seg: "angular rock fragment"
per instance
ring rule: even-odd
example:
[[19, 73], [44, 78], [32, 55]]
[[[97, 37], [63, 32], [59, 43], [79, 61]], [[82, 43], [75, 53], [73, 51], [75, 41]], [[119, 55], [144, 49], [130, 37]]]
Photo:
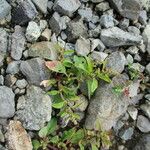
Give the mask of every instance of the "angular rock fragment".
[[10, 121], [9, 126], [8, 124], [7, 138], [8, 148], [12, 150], [31, 150], [33, 149], [31, 139], [25, 130], [22, 126], [21, 122], [17, 121]]
[[48, 0], [42, 0], [42, 3], [41, 0], [32, 0], [32, 1], [35, 5], [42, 13], [46, 14], [47, 12], [47, 10]]
[[25, 96], [21, 96], [18, 101], [17, 108], [16, 116], [23, 124], [23, 125], [26, 129], [33, 130], [38, 130], [42, 128], [45, 124], [46, 122], [50, 121], [51, 117], [52, 108], [51, 103], [51, 99], [48, 94], [47, 96], [46, 93], [40, 88], [35, 86], [31, 86], [27, 89], [27, 93]]
[[140, 35], [136, 35], [136, 36], [128, 32], [126, 32], [117, 27], [112, 27], [114, 28], [104, 29], [101, 31], [101, 35], [100, 37], [102, 41], [104, 44], [105, 45], [109, 47], [114, 47], [126, 45], [136, 45], [141, 43], [142, 41], [142, 37]]
[[53, 9], [63, 15], [67, 15], [67, 16], [71, 17], [75, 11], [79, 8], [81, 4], [79, 0], [55, 0]]
[[115, 8], [120, 14], [121, 15], [124, 17], [128, 18], [132, 20], [134, 20], [138, 19], [141, 8], [141, 6], [139, 0], [109, 0], [109, 1]]
[[11, 48], [11, 57], [16, 60], [20, 60], [22, 56], [22, 54], [25, 49], [25, 41], [26, 43], [25, 35], [22, 28], [19, 26], [15, 26], [15, 31], [12, 35]]
[[15, 95], [12, 91], [12, 89], [5, 86], [0, 86], [0, 118], [9, 118], [13, 117], [13, 116], [15, 112], [15, 103], [14, 99]]
[[56, 60], [58, 57], [58, 50], [56, 44], [51, 42], [46, 42], [42, 41], [44, 42], [38, 42], [30, 46], [32, 47], [29, 48], [28, 55], [28, 56], [33, 57], [38, 57], [47, 59], [52, 60]]
[[23, 25], [27, 23], [33, 19], [38, 14], [36, 9], [33, 3], [29, 0], [23, 0], [25, 1], [21, 1], [17, 7], [15, 9], [12, 15], [12, 22], [14, 22], [16, 24]]
[[34, 58], [26, 61], [22, 61], [20, 66], [20, 70], [25, 77], [26, 77], [28, 82], [31, 84], [33, 84], [39, 86], [41, 82], [41, 81], [50, 79], [50, 75], [49, 70], [46, 69], [44, 62], [45, 61], [39, 58]]
[[125, 96], [123, 93], [120, 95], [118, 95], [113, 92], [113, 87], [115, 87], [119, 85], [121, 86], [125, 86], [127, 81], [128, 81], [128, 77], [127, 79], [126, 76], [122, 75], [120, 75], [113, 78], [111, 83], [109, 84], [105, 83], [100, 85], [100, 86], [97, 90], [94, 97], [91, 100], [88, 110], [87, 119], [86, 117], [85, 127], [88, 129], [96, 129], [99, 127], [103, 130], [110, 130], [116, 123], [119, 117], [125, 113], [127, 109], [127, 107], [129, 103], [129, 97]]

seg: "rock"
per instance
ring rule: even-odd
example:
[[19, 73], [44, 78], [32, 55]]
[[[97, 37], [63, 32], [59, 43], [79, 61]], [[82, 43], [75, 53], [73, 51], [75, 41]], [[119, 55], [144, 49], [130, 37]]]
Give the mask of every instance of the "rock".
[[47, 95], [46, 94], [41, 88], [35, 86], [31, 86], [27, 89], [27, 93], [25, 96], [21, 96], [18, 101], [17, 108], [16, 116], [23, 124], [23, 125], [26, 129], [33, 130], [39, 130], [44, 126], [46, 122], [50, 121], [51, 117], [52, 107], [51, 98]]
[[42, 33], [40, 37], [40, 39], [42, 39], [44, 41], [50, 41], [51, 35], [52, 33], [50, 29], [46, 28]]
[[47, 8], [49, 12], [51, 12], [54, 4], [52, 1], [48, 1]]
[[148, 12], [150, 9], [150, 1], [148, 0], [139, 0], [142, 7], [146, 9]]
[[26, 30], [26, 37], [29, 42], [34, 42], [40, 37], [41, 33], [41, 32], [40, 28], [36, 22], [32, 21], [30, 22], [29, 23]]
[[96, 48], [100, 51], [104, 51], [105, 47], [105, 45], [100, 41], [102, 40], [96, 39], [92, 39], [91, 42], [91, 51], [94, 51]]
[[119, 26], [120, 28], [124, 30], [128, 28], [130, 21], [130, 20], [126, 18], [122, 18], [124, 19], [120, 21]]
[[2, 67], [4, 62], [4, 55], [1, 55], [0, 53], [0, 67]]
[[[129, 26], [127, 30], [131, 33], [135, 35], [139, 35], [138, 36], [140, 35], [140, 31], [137, 27], [133, 26]], [[141, 45], [142, 45], [142, 44], [141, 43]]]
[[20, 60], [22, 56], [22, 54], [25, 49], [25, 41], [26, 43], [25, 35], [22, 28], [19, 26], [15, 26], [15, 31], [12, 35], [11, 48], [11, 57], [16, 60]]
[[4, 28], [0, 28], [0, 53], [2, 53], [6, 54], [8, 47], [8, 34]]
[[5, 86], [0, 86], [0, 105], [1, 103], [0, 108], [0, 118], [10, 118], [14, 116], [15, 110], [15, 103], [14, 98], [15, 96], [13, 92], [12, 93], [12, 89]]
[[99, 124], [102, 130], [110, 130], [116, 123], [119, 117], [125, 113], [126, 112], [129, 101], [129, 98], [123, 94], [119, 95], [114, 94], [112, 90], [112, 88], [118, 85], [122, 85], [125, 86], [125, 85], [128, 80], [125, 75], [120, 75], [113, 78], [111, 83], [110, 84], [104, 83], [100, 85], [97, 90], [94, 97], [91, 100], [88, 110], [87, 119], [86, 117], [85, 127], [88, 129], [95, 129], [99, 128], [96, 126]]
[[9, 63], [7, 67], [6, 72], [8, 74], [13, 74], [11, 75], [19, 73], [20, 61], [13, 61]]
[[70, 20], [71, 19], [67, 16], [63, 16], [61, 17], [56, 11], [51, 18], [49, 22], [51, 28], [54, 33], [58, 35], [61, 31], [61, 30], [65, 30], [67, 27], [67, 25], [66, 25]]
[[58, 56], [58, 50], [55, 44], [56, 43], [48, 42], [42, 41], [44, 42], [38, 42], [34, 44], [33, 43], [29, 49], [28, 54], [29, 57], [38, 57], [47, 59], [52, 60], [57, 60]]
[[148, 118], [150, 119], [150, 102], [148, 101], [146, 101], [146, 103], [141, 105], [140, 107], [141, 109]]
[[147, 66], [146, 64], [146, 71], [149, 75], [150, 73], [150, 62]]
[[147, 25], [144, 30], [142, 36], [143, 36], [144, 44], [146, 45], [146, 49], [149, 54], [150, 54], [150, 25]]
[[119, 135], [121, 139], [126, 141], [131, 139], [134, 131], [134, 129], [130, 127], [130, 128], [127, 129], [120, 132]]
[[132, 55], [128, 54], [127, 55], [126, 59], [127, 63], [127, 66], [129, 64], [133, 64], [134, 61]]
[[49, 70], [46, 69], [44, 62], [45, 61], [39, 58], [34, 58], [26, 61], [22, 61], [20, 66], [20, 70], [25, 77], [26, 77], [28, 82], [31, 84], [33, 84], [39, 86], [40, 84], [43, 80], [47, 80], [50, 79], [50, 75]]
[[140, 131], [144, 133], [148, 133], [150, 130], [150, 121], [145, 117], [141, 115], [139, 115], [137, 119], [137, 126]]
[[75, 50], [77, 54], [83, 56], [87, 56], [90, 52], [91, 48], [90, 47], [90, 40], [88, 39], [86, 39], [82, 37], [80, 37], [76, 42], [75, 46]]
[[118, 120], [114, 126], [113, 127], [114, 130], [116, 134], [117, 136], [119, 131], [124, 125], [124, 122], [122, 120]]
[[5, 80], [5, 85], [9, 87], [11, 87], [16, 83], [17, 79], [14, 75], [8, 74], [10, 75], [6, 75]]
[[140, 87], [140, 81], [134, 81], [134, 82], [130, 84], [128, 88], [129, 92], [129, 95], [128, 96], [132, 98], [133, 97], [137, 96], [139, 87]]
[[108, 54], [107, 53], [101, 52], [93, 51], [90, 56], [91, 56], [92, 59], [98, 62], [102, 62], [107, 58]]
[[109, 9], [110, 9], [109, 3], [107, 2], [104, 2], [97, 4], [95, 10], [98, 12], [103, 12], [108, 10]]
[[0, 144], [0, 150], [9, 150], [7, 149]]
[[112, 16], [108, 15], [102, 15], [100, 19], [100, 23], [102, 27], [107, 28], [113, 27], [114, 25], [114, 18]]
[[147, 18], [148, 20], [147, 13], [145, 10], [141, 10], [143, 11], [140, 11], [139, 20], [140, 23], [144, 25], [148, 24], [147, 23]]
[[32, 1], [35, 5], [42, 13], [46, 14], [47, 12], [47, 8], [48, 0], [42, 0], [42, 3], [41, 0], [32, 0]]
[[129, 47], [126, 51], [127, 52], [134, 55], [137, 54], [138, 54], [139, 50], [137, 46], [133, 46]]
[[143, 72], [144, 70], [146, 68], [139, 63], [133, 63], [130, 67], [130, 68], [135, 70], [139, 72]]
[[39, 29], [40, 27], [41, 32], [45, 30], [48, 26], [48, 24], [46, 20], [40, 20]]
[[1, 74], [0, 77], [0, 85], [4, 85], [4, 78]]
[[140, 2], [137, 0], [128, 0], [130, 1], [126, 0], [109, 0], [109, 1], [120, 14], [121, 15], [126, 18], [133, 20], [134, 20], [138, 19], [141, 8]]
[[71, 17], [75, 11], [79, 8], [81, 4], [79, 0], [55, 0], [53, 9], [63, 15], [67, 15], [67, 16]]
[[20, 79], [22, 80], [17, 80], [16, 85], [17, 87], [21, 89], [25, 88], [28, 84], [26, 80], [24, 79]]
[[11, 7], [7, 1], [5, 0], [0, 0], [0, 20], [6, 18], [11, 12]]
[[88, 22], [92, 20], [93, 13], [91, 8], [90, 8], [84, 7], [86, 8], [82, 8], [78, 10], [78, 14], [80, 15], [82, 19], [88, 21]]
[[31, 139], [25, 130], [22, 126], [22, 124], [18, 121], [10, 121], [9, 126], [8, 124], [7, 138], [8, 148], [12, 150], [31, 150], [33, 149]]
[[0, 142], [4, 143], [5, 142], [5, 138], [1, 128], [1, 125], [0, 128]]
[[105, 1], [103, 0], [89, 0], [94, 3], [99, 3]]
[[107, 69], [115, 73], [121, 73], [124, 69], [126, 63], [126, 59], [123, 53], [121, 52], [116, 51], [116, 52], [111, 53], [106, 60], [107, 61], [106, 68]]
[[15, 9], [12, 15], [12, 22], [14, 22], [16, 24], [23, 25], [27, 23], [36, 17], [37, 13], [38, 14], [34, 5], [30, 0], [23, 0], [25, 1], [21, 1], [17, 7]]
[[105, 45], [109, 47], [114, 47], [126, 45], [136, 45], [141, 43], [142, 42], [142, 38], [141, 36], [137, 36], [136, 34], [136, 36], [128, 32], [126, 32], [122, 30], [117, 27], [112, 27], [114, 28], [104, 29], [101, 31], [101, 35], [100, 37], [102, 41], [104, 44]]
[[136, 120], [138, 112], [138, 110], [133, 106], [129, 106], [128, 108], [128, 112], [132, 119], [135, 120]]
[[81, 36], [85, 38], [89, 37], [88, 36], [87, 29], [83, 23], [83, 21], [81, 20], [76, 20], [78, 21], [73, 21], [69, 22], [67, 27], [66, 32], [68, 39], [69, 42], [72, 42], [79, 38]]
[[79, 99], [75, 102], [76, 107], [77, 106], [74, 110], [74, 111], [83, 112], [85, 111], [88, 105], [88, 101], [86, 97], [82, 95], [79, 95]]
[[142, 135], [142, 136], [133, 149], [134, 150], [149, 150], [150, 146], [150, 134], [144, 134], [146, 135]]

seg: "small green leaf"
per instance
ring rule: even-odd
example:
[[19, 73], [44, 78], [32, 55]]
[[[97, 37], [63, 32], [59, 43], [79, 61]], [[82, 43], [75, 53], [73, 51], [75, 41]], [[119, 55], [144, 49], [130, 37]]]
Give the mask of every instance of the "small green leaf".
[[98, 150], [97, 146], [95, 144], [91, 144], [92, 150]]
[[87, 69], [89, 73], [92, 73], [93, 71], [93, 64], [92, 60], [88, 57], [86, 55], [85, 59], [86, 57], [87, 65]]
[[46, 93], [50, 95], [55, 95], [59, 94], [59, 91], [55, 90], [53, 90]]
[[56, 144], [60, 141], [60, 140], [59, 136], [55, 136], [51, 138], [50, 141], [51, 143]]
[[37, 140], [33, 140], [32, 142], [33, 148], [33, 150], [37, 150], [41, 147], [41, 143]]
[[65, 58], [62, 63], [64, 63], [62, 64], [66, 67], [71, 67], [73, 64], [71, 60], [72, 59], [66, 58]]
[[76, 51], [72, 50], [66, 50], [65, 52], [64, 50], [64, 55], [70, 55], [74, 53]]
[[79, 142], [79, 146], [80, 150], [85, 150], [84, 147], [83, 143], [82, 145], [81, 142]]
[[63, 101], [61, 102], [57, 102], [56, 104], [56, 102], [52, 104], [52, 108], [53, 107], [57, 109], [60, 109], [64, 106], [65, 102]]
[[107, 73], [98, 73], [98, 77], [103, 80], [109, 83], [111, 82], [111, 80]]
[[43, 138], [46, 137], [48, 133], [48, 129], [46, 125], [45, 128], [44, 126], [41, 130], [40, 128], [39, 135], [42, 139]]

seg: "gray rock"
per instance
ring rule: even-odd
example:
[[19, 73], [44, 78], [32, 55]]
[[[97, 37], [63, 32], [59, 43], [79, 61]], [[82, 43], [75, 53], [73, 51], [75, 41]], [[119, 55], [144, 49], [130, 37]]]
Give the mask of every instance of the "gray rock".
[[39, 25], [41, 32], [45, 30], [47, 27], [48, 29], [48, 24], [46, 20], [40, 20], [40, 21]]
[[11, 12], [11, 7], [7, 1], [5, 0], [0, 0], [0, 20], [3, 19], [8, 16]]
[[138, 112], [138, 110], [133, 106], [129, 106], [127, 111], [128, 111], [129, 114], [133, 120], [136, 120]]
[[0, 118], [10, 118], [14, 116], [15, 110], [15, 103], [14, 99], [15, 95], [12, 91], [12, 89], [5, 86], [0, 86], [0, 105], [1, 103], [0, 108]]
[[100, 25], [105, 28], [109, 28], [114, 26], [114, 18], [112, 16], [108, 15], [102, 15], [100, 19]]
[[49, 12], [51, 12], [54, 4], [52, 1], [48, 1], [47, 8]]
[[0, 67], [2, 67], [4, 62], [4, 55], [1, 55], [0, 53]]
[[94, 3], [99, 3], [105, 1], [103, 0], [89, 0]]
[[41, 32], [40, 28], [36, 22], [32, 21], [30, 22], [29, 23], [26, 30], [26, 37], [29, 42], [34, 42], [40, 37], [41, 33]]
[[140, 87], [140, 81], [135, 81], [128, 86], [129, 94], [128, 96], [132, 98], [133, 97], [137, 96], [139, 87]]
[[120, 14], [121, 15], [126, 18], [128, 18], [132, 20], [134, 20], [138, 19], [141, 8], [140, 2], [136, 0], [109, 0], [109, 1]]
[[17, 80], [16, 85], [17, 87], [21, 89], [25, 88], [28, 84], [26, 80], [24, 79], [20, 79], [22, 80]]
[[87, 119], [86, 117], [85, 127], [88, 129], [95, 129], [99, 128], [97, 126], [99, 123], [101, 128], [103, 130], [110, 130], [116, 123], [119, 117], [125, 113], [126, 112], [129, 101], [129, 98], [126, 96], [122, 94], [118, 96], [119, 95], [114, 94], [112, 90], [113, 87], [118, 85], [122, 85], [124, 86], [128, 80], [125, 75], [120, 75], [113, 78], [111, 83], [109, 84], [104, 83], [103, 85], [101, 82], [100, 88], [99, 86], [95, 94], [95, 95], [92, 99], [89, 106], [88, 110]]
[[148, 0], [139, 0], [142, 7], [146, 9], [148, 12], [150, 9], [150, 1]]
[[149, 150], [150, 146], [150, 134], [146, 134], [142, 136], [133, 149], [134, 150]]
[[37, 13], [38, 14], [36, 9], [33, 3], [29, 0], [23, 0], [25, 1], [21, 1], [18, 6], [17, 6], [12, 14], [12, 22], [14, 22], [16, 24], [22, 25], [27, 23], [36, 17]]
[[0, 28], [0, 53], [2, 53], [6, 54], [8, 47], [8, 34], [5, 30], [4, 28]]
[[107, 58], [108, 54], [107, 53], [101, 52], [93, 51], [90, 56], [91, 56], [92, 59], [98, 62], [102, 62]]
[[45, 124], [46, 122], [50, 121], [51, 117], [52, 107], [51, 98], [47, 95], [45, 93], [41, 88], [33, 86], [31, 86], [27, 89], [27, 93], [25, 96], [21, 96], [18, 100], [16, 116], [23, 124], [23, 125], [26, 129], [33, 130], [38, 130], [42, 128]]
[[118, 120], [114, 126], [113, 127], [114, 130], [116, 134], [117, 135], [119, 131], [124, 125], [125, 124], [122, 120]]
[[62, 31], [60, 30], [64, 30], [68, 27], [67, 26], [66, 24], [70, 21], [70, 18], [67, 16], [63, 16], [61, 17], [56, 11], [51, 18], [49, 22], [51, 28], [53, 32], [57, 35]]
[[136, 34], [136, 36], [128, 32], [126, 32], [122, 30], [117, 27], [112, 27], [114, 28], [104, 29], [101, 31], [101, 35], [100, 37], [102, 41], [104, 44], [105, 45], [109, 47], [114, 47], [126, 45], [136, 45], [141, 43], [142, 42], [142, 38], [141, 36], [137, 36]]
[[106, 68], [107, 69], [115, 73], [121, 73], [124, 69], [126, 63], [126, 59], [123, 53], [121, 52], [116, 51], [116, 52], [111, 53], [106, 60], [107, 61]]
[[148, 118], [150, 119], [150, 102], [148, 101], [146, 101], [146, 103], [141, 105], [140, 107], [141, 109]]
[[95, 10], [98, 12], [103, 12], [108, 10], [109, 9], [110, 9], [109, 3], [107, 2], [104, 2], [97, 4]]
[[49, 41], [51, 37], [52, 31], [50, 29], [46, 28], [42, 33], [40, 37], [41, 40], [42, 38], [42, 41]]
[[150, 62], [147, 66], [146, 64], [146, 71], [149, 75], [150, 73]]
[[26, 43], [25, 35], [22, 28], [19, 26], [15, 26], [15, 31], [12, 35], [11, 48], [11, 57], [16, 60], [20, 60], [22, 56], [22, 54], [25, 49], [25, 41]]
[[143, 11], [140, 11], [139, 20], [140, 23], [144, 25], [148, 24], [147, 23], [147, 18], [148, 20], [147, 13], [145, 10], [141, 10]]
[[105, 47], [105, 45], [100, 41], [102, 40], [96, 39], [91, 39], [91, 51], [94, 51], [96, 48], [100, 51], [104, 51]]
[[142, 34], [144, 42], [145, 46], [146, 44], [146, 49], [149, 54], [150, 54], [150, 25], [147, 25], [145, 29], [144, 30], [143, 34]]
[[50, 42], [46, 42], [42, 41], [44, 42], [38, 42], [34, 44], [33, 43], [29, 49], [28, 54], [28, 56], [33, 57], [38, 57], [47, 59], [52, 60], [57, 60], [58, 56], [58, 50], [56, 45], [55, 44], [55, 43]]
[[150, 130], [150, 121], [145, 117], [141, 115], [139, 115], [137, 119], [137, 126], [140, 131], [144, 133], [148, 133]]
[[133, 64], [134, 61], [132, 55], [128, 54], [126, 58], [127, 64]]
[[7, 149], [0, 144], [0, 150], [9, 150]]
[[1, 74], [0, 77], [0, 85], [4, 85], [4, 78]]
[[124, 19], [120, 21], [119, 26], [120, 28], [124, 30], [128, 28], [130, 21], [129, 23], [129, 19], [125, 18], [122, 18]]
[[66, 32], [68, 39], [69, 42], [73, 42], [74, 41], [81, 36], [85, 38], [89, 37], [88, 36], [87, 29], [83, 23], [83, 21], [81, 20], [76, 20], [78, 21], [73, 21], [69, 22], [67, 27]]
[[50, 79], [50, 74], [48, 70], [46, 68], [44, 62], [45, 61], [39, 58], [34, 58], [26, 61], [22, 61], [20, 66], [20, 70], [25, 77], [26, 77], [28, 82], [31, 84], [33, 84], [39, 86], [41, 82], [41, 81]]
[[9, 87], [11, 87], [16, 83], [17, 79], [14, 75], [8, 74], [10, 75], [6, 75], [5, 80], [5, 85]]
[[81, 4], [79, 0], [55, 0], [53, 9], [63, 15], [67, 15], [67, 16], [71, 17], [75, 11], [79, 8]]
[[145, 97], [146, 99], [150, 101], [150, 94], [146, 94]]
[[126, 141], [131, 139], [134, 131], [134, 129], [130, 127], [130, 128], [127, 129], [120, 132], [119, 135], [121, 139]]
[[127, 30], [131, 33], [135, 35], [140, 35], [140, 31], [137, 27], [133, 26], [129, 26]]
[[91, 21], [92, 19], [93, 13], [91, 8], [90, 8], [84, 7], [86, 8], [82, 8], [78, 10], [78, 14], [82, 17], [81, 18], [87, 21]]
[[138, 72], [143, 72], [145, 69], [146, 68], [139, 63], [133, 63], [130, 67], [134, 69], [135, 70], [140, 71]]
[[32, 1], [35, 5], [42, 13], [46, 14], [47, 12], [47, 8], [48, 0], [42, 0], [42, 3], [41, 0], [32, 0]]
[[85, 56], [89, 54], [91, 49], [90, 46], [90, 40], [88, 39], [86, 39], [82, 37], [80, 37], [76, 42], [75, 46], [75, 50], [78, 55]]
[[141, 62], [142, 59], [140, 55], [138, 54], [137, 53], [134, 57], [135, 62], [136, 61]]
[[134, 55], [137, 54], [138, 54], [139, 48], [136, 46], [132, 46], [130, 47], [125, 51], [127, 52]]
[[19, 71], [20, 61], [13, 61], [9, 63], [7, 67], [6, 72], [8, 74], [15, 74], [19, 73]]

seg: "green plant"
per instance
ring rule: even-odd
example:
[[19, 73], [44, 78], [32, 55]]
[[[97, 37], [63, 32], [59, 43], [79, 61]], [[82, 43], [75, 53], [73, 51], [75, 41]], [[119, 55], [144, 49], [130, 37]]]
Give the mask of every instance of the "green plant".
[[81, 150], [83, 150], [89, 145], [92, 149], [93, 150], [98, 150], [101, 145], [104, 147], [109, 147], [111, 144], [110, 140], [109, 135], [107, 132], [97, 131], [93, 131], [80, 128], [81, 129], [77, 129], [77, 127], [74, 127], [70, 129], [66, 130], [64, 130], [61, 134], [59, 133], [60, 129], [60, 126], [58, 129], [58, 126], [56, 118], [52, 118], [50, 122], [45, 127], [40, 130], [38, 134], [41, 139], [39, 140], [33, 140], [33, 144], [34, 150], [38, 150], [40, 148], [44, 149], [42, 150], [49, 148], [53, 150], [59, 150], [59, 149], [63, 150], [67, 150], [75, 147]]
[[81, 83], [86, 83], [86, 84], [88, 91], [88, 98], [90, 99], [91, 97], [94, 93], [98, 86], [98, 84], [99, 80], [103, 80], [109, 83], [111, 80], [109, 77], [109, 73], [105, 70], [104, 63], [100, 62], [101, 63], [96, 63], [90, 58], [85, 56], [85, 57], [75, 55], [73, 50], [69, 50], [65, 51], [61, 47], [60, 60], [56, 61], [49, 61], [45, 62], [45, 64], [49, 69], [52, 73], [53, 78], [49, 80], [45, 81], [44, 81], [40, 84], [45, 86], [50, 85], [52, 86], [52, 89], [47, 93], [53, 97], [53, 102], [52, 106], [56, 109], [60, 109], [60, 113], [58, 115], [62, 117], [67, 116], [68, 114], [68, 119], [72, 121], [75, 124], [77, 124], [76, 120], [79, 119], [79, 116], [73, 112], [73, 108], [78, 107], [76, 106], [72, 106], [69, 104], [79, 99], [78, 95], [81, 91], [80, 92], [80, 87]]

